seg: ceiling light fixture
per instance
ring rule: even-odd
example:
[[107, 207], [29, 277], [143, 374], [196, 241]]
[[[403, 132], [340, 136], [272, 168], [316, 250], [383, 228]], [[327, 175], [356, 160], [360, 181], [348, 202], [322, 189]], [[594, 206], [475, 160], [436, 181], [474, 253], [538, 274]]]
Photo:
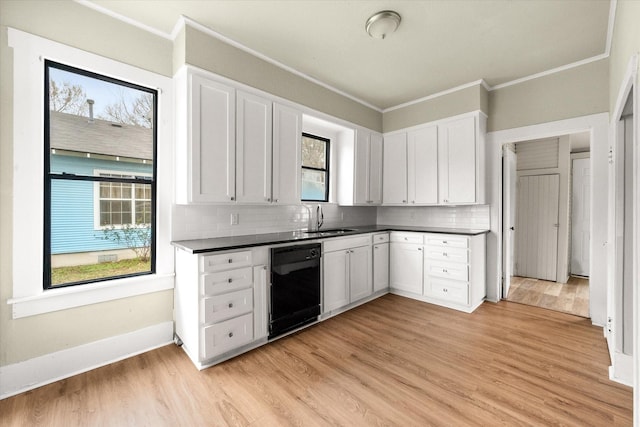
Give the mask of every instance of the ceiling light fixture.
[[401, 17], [396, 11], [385, 10], [387, 11], [381, 11], [375, 14], [368, 19], [365, 27], [367, 32], [371, 37], [385, 39], [390, 34], [396, 31], [401, 21]]

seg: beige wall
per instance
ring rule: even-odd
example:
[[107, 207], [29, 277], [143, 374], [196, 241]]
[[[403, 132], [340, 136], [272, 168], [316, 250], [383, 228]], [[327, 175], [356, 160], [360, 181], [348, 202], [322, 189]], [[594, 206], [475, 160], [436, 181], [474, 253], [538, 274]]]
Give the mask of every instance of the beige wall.
[[185, 37], [185, 62], [267, 92], [298, 103], [319, 111], [365, 127], [377, 131], [381, 131], [382, 113], [372, 109], [274, 65], [202, 32], [187, 26]]
[[603, 59], [598, 61], [511, 86], [489, 92], [489, 100], [488, 131], [494, 131], [514, 128], [605, 112], [609, 110], [608, 91], [609, 59]]
[[610, 85], [609, 102], [609, 112], [614, 111], [621, 84], [627, 69], [629, 61], [632, 55], [640, 51], [640, 16], [640, 2], [627, 0], [625, 1], [618, 1], [617, 6], [616, 15], [610, 60], [609, 87]]
[[383, 116], [383, 128], [384, 132], [388, 132], [433, 121], [476, 110], [481, 110], [488, 114], [489, 110], [487, 91], [482, 85], [479, 84], [474, 86], [443, 95], [401, 108], [385, 112]]
[[[11, 306], [6, 303], [13, 293], [12, 272], [12, 238], [26, 238], [12, 235], [12, 150], [13, 116], [12, 112], [13, 88], [12, 78], [13, 74], [12, 51], [7, 45], [7, 26], [12, 27], [143, 68], [170, 77], [172, 70], [172, 43], [168, 41], [114, 20], [71, 1], [57, 2], [1, 1], [0, 6], [0, 61], [1, 65], [0, 86], [0, 231], [1, 237], [0, 242], [0, 367], [60, 350], [137, 330], [145, 327], [172, 320], [173, 291], [167, 291], [41, 315], [13, 320], [11, 314]], [[34, 254], [34, 262], [40, 262], [40, 254]]]

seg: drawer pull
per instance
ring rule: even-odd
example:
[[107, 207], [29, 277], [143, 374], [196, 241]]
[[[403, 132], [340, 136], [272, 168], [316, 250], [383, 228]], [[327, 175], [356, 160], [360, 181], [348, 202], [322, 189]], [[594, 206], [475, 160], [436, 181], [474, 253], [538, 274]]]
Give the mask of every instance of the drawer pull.
[[443, 269], [443, 271], [442, 269], [443, 273], [448, 273], [447, 269]]
[[228, 280], [228, 283], [232, 283], [233, 281], [232, 277], [231, 279], [230, 277]]
[[443, 252], [443, 256], [446, 257], [449, 255], [445, 252]]
[[444, 244], [448, 244], [448, 241], [444, 240], [443, 243]]
[[229, 303], [228, 306], [229, 308], [233, 308], [233, 303]]
[[228, 259], [228, 263], [232, 263], [233, 261], [233, 259]]
[[420, 247], [416, 249], [418, 249], [418, 251], [422, 251], [422, 248]]
[[228, 335], [229, 338], [232, 338], [233, 336], [233, 332], [229, 332]]
[[446, 293], [448, 292], [448, 289], [447, 288], [443, 288], [443, 292]]

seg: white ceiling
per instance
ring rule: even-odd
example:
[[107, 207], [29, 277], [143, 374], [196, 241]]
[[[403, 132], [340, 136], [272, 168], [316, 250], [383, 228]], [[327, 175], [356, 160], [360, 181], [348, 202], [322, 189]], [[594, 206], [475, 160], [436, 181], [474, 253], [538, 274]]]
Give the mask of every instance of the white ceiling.
[[[171, 34], [181, 14], [257, 52], [381, 110], [482, 79], [490, 86], [500, 85], [560, 67], [608, 54], [610, 0], [431, 0], [427, 1], [373, 0], [348, 1], [344, 0], [289, 1], [247, 0], [127, 0], [85, 0], [81, 3], [131, 19], [167, 35]], [[388, 9], [396, 10], [403, 18], [398, 31], [384, 40], [369, 38], [364, 29], [367, 18], [376, 12]]]

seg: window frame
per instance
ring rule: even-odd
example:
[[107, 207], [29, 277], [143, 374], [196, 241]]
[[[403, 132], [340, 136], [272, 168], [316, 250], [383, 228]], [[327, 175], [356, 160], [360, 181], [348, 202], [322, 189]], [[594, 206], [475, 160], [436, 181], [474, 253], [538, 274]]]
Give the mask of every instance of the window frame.
[[[301, 136], [325, 142], [325, 168], [317, 168], [306, 166], [305, 167], [301, 159], [301, 171], [308, 170], [323, 172], [325, 173], [325, 194], [323, 200], [315, 199], [306, 199], [302, 197], [303, 186], [301, 181], [300, 193], [301, 201], [304, 202], [314, 202], [327, 203], [329, 202], [330, 188], [331, 183], [330, 176], [330, 156], [331, 152], [330, 150], [331, 140], [327, 138], [307, 132], [303, 132]], [[301, 172], [301, 179], [303, 175]], [[302, 152], [302, 146], [301, 148], [301, 154]], [[301, 143], [302, 145], [302, 138]]]
[[[12, 226], [11, 243], [12, 296], [7, 300], [13, 319], [21, 318], [169, 290], [174, 288], [174, 250], [171, 244], [171, 225], [174, 177], [173, 163], [174, 91], [172, 79], [165, 75], [123, 62], [123, 58], [113, 59], [69, 46], [12, 28], [7, 28], [8, 44], [13, 52], [13, 97], [12, 104], [13, 122], [12, 145], [13, 149]], [[43, 178], [44, 152], [43, 148], [44, 94], [44, 68], [43, 59], [72, 65], [76, 67], [158, 90], [157, 141], [157, 175], [156, 226], [156, 270], [154, 274], [45, 290], [43, 286]]]
[[[87, 284], [143, 275], [154, 274], [156, 263], [155, 257], [156, 235], [156, 188], [157, 166], [156, 158], [157, 154], [157, 105], [158, 91], [150, 88], [125, 81], [45, 58], [43, 62], [44, 72], [44, 140], [44, 168], [43, 173], [44, 179], [43, 250], [43, 286], [45, 290]], [[152, 94], [153, 98], [152, 145], [152, 176], [150, 180], [136, 176], [132, 178], [103, 177], [94, 175], [79, 175], [67, 173], [51, 172], [51, 121], [49, 96], [50, 90], [50, 71], [51, 67], [60, 70]], [[83, 181], [97, 183], [103, 182], [137, 184], [151, 184], [151, 214], [150, 269], [146, 271], [57, 284], [52, 284], [52, 253], [51, 249], [52, 225], [52, 184], [54, 180], [63, 181]]]

